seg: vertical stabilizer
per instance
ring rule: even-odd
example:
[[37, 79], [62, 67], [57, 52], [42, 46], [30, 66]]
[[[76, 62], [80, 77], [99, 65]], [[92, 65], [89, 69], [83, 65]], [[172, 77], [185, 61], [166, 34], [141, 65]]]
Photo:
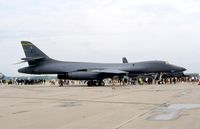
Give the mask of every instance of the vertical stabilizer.
[[35, 58], [37, 57], [50, 58], [45, 54], [33, 44], [31, 42], [25, 41], [21, 41], [22, 46], [24, 50], [24, 52], [27, 58], [31, 58], [29, 57]]
[[42, 60], [49, 59], [49, 57], [38, 48], [33, 44], [31, 42], [25, 41], [21, 41], [22, 46], [25, 54], [26, 58], [22, 58], [22, 61], [23, 59], [26, 63], [27, 61], [29, 65], [34, 65], [38, 63], [38, 62]]

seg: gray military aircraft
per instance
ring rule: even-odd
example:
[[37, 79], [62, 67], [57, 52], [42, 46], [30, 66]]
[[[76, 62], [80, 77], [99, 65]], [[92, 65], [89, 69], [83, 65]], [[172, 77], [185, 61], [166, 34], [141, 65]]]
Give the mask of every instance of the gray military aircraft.
[[87, 84], [88, 86], [97, 85], [101, 86], [105, 85], [104, 81], [103, 80], [107, 78], [112, 78], [115, 76], [124, 76], [130, 74], [156, 73], [161, 74], [159, 73], [164, 73], [171, 72], [169, 73], [177, 72], [181, 72], [186, 70], [185, 68], [173, 65], [168, 63], [164, 61], [149, 61], [133, 63], [128, 63], [127, 59], [124, 63], [100, 63], [78, 62], [66, 62], [55, 60], [49, 57], [34, 45], [30, 42], [26, 41], [21, 41], [22, 46], [24, 50], [26, 57], [21, 59], [24, 60], [20, 63], [27, 62], [28, 62], [29, 67], [25, 67], [18, 70], [18, 72], [22, 73], [31, 74], [57, 74], [57, 78], [60, 79], [84, 80], [88, 80]]

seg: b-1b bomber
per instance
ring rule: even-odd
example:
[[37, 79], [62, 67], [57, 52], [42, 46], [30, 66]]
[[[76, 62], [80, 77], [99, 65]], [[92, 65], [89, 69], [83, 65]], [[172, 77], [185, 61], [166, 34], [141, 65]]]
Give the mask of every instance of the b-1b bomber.
[[121, 63], [101, 63], [81, 62], [59, 61], [51, 58], [49, 57], [29, 41], [21, 41], [22, 46], [26, 57], [21, 59], [23, 61], [20, 63], [27, 62], [29, 66], [22, 68], [17, 71], [21, 73], [32, 74], [56, 74], [58, 79], [84, 80], [86, 80], [88, 86], [93, 86], [91, 85], [100, 86], [106, 85], [105, 84], [103, 80], [107, 78], [112, 78], [115, 76], [127, 76], [131, 75], [150, 74], [155, 73], [153, 74], [161, 75], [164, 73], [179, 73], [185, 71], [186, 69], [182, 67], [170, 64], [168, 62], [164, 61], [146, 61], [142, 62], [130, 63], [125, 59], [122, 59], [125, 61]]

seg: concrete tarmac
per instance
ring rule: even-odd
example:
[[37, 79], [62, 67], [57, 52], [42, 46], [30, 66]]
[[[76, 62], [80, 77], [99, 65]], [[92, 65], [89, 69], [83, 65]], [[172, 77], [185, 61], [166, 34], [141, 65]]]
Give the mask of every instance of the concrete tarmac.
[[4, 86], [0, 85], [0, 129], [134, 129], [200, 129], [200, 87], [196, 84], [178, 84], [174, 85], [156, 85], [134, 86], [125, 86], [117, 87], [113, 89], [110, 87], [64, 87], [46, 86]]

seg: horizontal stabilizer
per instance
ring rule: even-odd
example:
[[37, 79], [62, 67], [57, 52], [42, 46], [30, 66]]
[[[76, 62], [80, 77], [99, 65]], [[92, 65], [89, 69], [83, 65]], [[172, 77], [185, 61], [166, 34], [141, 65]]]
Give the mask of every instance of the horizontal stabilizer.
[[29, 57], [27, 58], [21, 58], [22, 61], [14, 64], [15, 65], [24, 63], [29, 62], [35, 62], [47, 59], [43, 57], [31, 58], [33, 57]]
[[23, 61], [13, 64], [14, 65], [23, 64], [21, 63], [26, 63], [28, 61]]
[[20, 59], [28, 62], [29, 61], [34, 61], [47, 59], [44, 57], [39, 57], [31, 58], [33, 57], [28, 57], [26, 58], [22, 58]]

